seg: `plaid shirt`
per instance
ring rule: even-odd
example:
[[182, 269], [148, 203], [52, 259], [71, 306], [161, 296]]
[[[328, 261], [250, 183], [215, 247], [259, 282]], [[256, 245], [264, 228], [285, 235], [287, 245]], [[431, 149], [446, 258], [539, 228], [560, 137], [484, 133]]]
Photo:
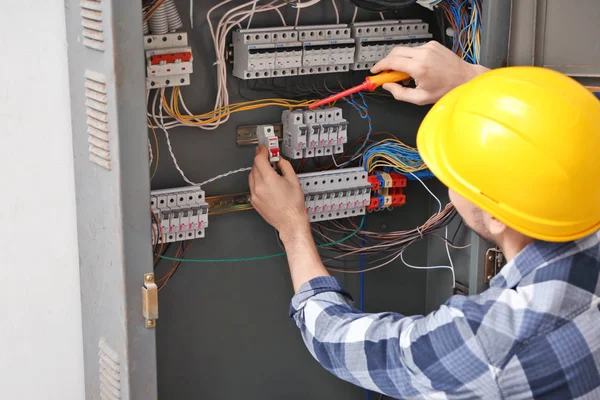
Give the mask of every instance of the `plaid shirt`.
[[488, 290], [477, 296], [453, 296], [438, 310], [426, 316], [405, 316], [394, 313], [365, 314], [352, 308], [350, 296], [334, 278], [320, 276], [303, 285], [292, 300], [291, 315], [300, 329], [306, 346], [319, 363], [336, 376], [359, 386], [397, 398], [470, 399], [600, 399], [600, 231], [579, 241], [564, 243], [533, 242], [507, 264], [491, 282]]

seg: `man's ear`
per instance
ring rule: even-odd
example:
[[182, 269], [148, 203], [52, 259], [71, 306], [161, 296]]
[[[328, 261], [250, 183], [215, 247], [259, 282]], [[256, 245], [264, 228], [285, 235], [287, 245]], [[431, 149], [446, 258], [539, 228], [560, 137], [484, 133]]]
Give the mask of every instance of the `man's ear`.
[[490, 215], [488, 219], [488, 229], [491, 234], [495, 237], [496, 237], [500, 236], [504, 234], [508, 228], [508, 226], [494, 217]]

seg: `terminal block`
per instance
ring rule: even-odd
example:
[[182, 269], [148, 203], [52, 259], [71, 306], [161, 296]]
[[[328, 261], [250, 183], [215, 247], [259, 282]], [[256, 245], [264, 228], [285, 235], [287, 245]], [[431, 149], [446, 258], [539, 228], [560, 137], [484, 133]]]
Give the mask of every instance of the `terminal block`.
[[271, 163], [275, 163], [279, 161], [280, 155], [280, 151], [279, 142], [277, 137], [274, 132], [274, 127], [271, 125], [261, 125], [256, 127], [258, 128], [256, 133], [259, 145], [263, 145], [267, 147], [269, 152], [269, 160]]
[[433, 37], [429, 32], [429, 24], [420, 20], [382, 20], [384, 21], [364, 22], [351, 24], [352, 37], [354, 38], [356, 48], [354, 61], [349, 68], [353, 70], [367, 70], [374, 66], [376, 62], [382, 59], [389, 54], [392, 49], [397, 46], [416, 46], [424, 44]]
[[286, 110], [282, 112], [283, 136], [283, 154], [288, 158], [293, 159], [297, 159], [317, 157], [343, 153], [344, 149], [344, 144], [347, 143], [348, 127], [348, 123], [343, 117], [341, 108], [336, 107], [316, 110], [296, 110], [292, 111]]
[[370, 202], [371, 185], [363, 168], [358, 167], [318, 172], [306, 173], [298, 175], [305, 198], [306, 208], [311, 222], [315, 222], [364, 215]]
[[190, 84], [190, 75], [193, 71], [193, 57], [191, 47], [188, 46], [188, 39], [186, 33], [169, 33], [161, 35], [148, 35], [144, 36], [144, 46], [146, 57], [146, 72], [147, 76], [146, 81], [148, 89], [188, 85]]
[[331, 73], [349, 70], [350, 64], [354, 62], [355, 43], [348, 24], [315, 26], [244, 29], [233, 32], [233, 75], [241, 79], [253, 79], [324, 73]]
[[183, 187], [178, 188], [159, 190], [153, 190], [151, 194], [152, 226], [152, 232], [153, 244], [160, 243], [168, 243], [199, 238], [203, 238], [205, 234], [205, 230], [208, 226], [208, 213], [209, 207], [205, 200], [205, 195], [204, 191], [196, 187]]
[[376, 211], [384, 209], [389, 209], [399, 207], [405, 204], [406, 200], [406, 196], [402, 192], [403, 188], [406, 187], [407, 181], [404, 175], [397, 173], [376, 172], [375, 174], [369, 175], [367, 179], [371, 187], [371, 191], [369, 205], [366, 207], [368, 211]]

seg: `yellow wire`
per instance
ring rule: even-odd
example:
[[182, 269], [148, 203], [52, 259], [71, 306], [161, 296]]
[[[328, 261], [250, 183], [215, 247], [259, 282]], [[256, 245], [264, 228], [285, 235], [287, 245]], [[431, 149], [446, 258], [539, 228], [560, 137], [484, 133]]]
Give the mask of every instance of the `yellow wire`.
[[160, 153], [159, 152], [159, 145], [156, 132], [149, 118], [147, 118], [147, 122], [151, 129], [154, 137], [156, 151], [156, 155], [155, 166], [150, 178], [151, 181], [154, 177], [157, 171], [158, 167]]

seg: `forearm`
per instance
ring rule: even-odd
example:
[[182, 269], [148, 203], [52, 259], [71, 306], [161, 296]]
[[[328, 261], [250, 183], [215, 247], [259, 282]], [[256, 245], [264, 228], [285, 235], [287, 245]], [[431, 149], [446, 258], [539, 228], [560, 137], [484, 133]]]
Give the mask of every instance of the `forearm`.
[[317, 277], [330, 275], [322, 263], [311, 233], [309, 222], [306, 220], [294, 225], [290, 231], [280, 233], [281, 239], [285, 247], [293, 285], [295, 293], [305, 283]]

